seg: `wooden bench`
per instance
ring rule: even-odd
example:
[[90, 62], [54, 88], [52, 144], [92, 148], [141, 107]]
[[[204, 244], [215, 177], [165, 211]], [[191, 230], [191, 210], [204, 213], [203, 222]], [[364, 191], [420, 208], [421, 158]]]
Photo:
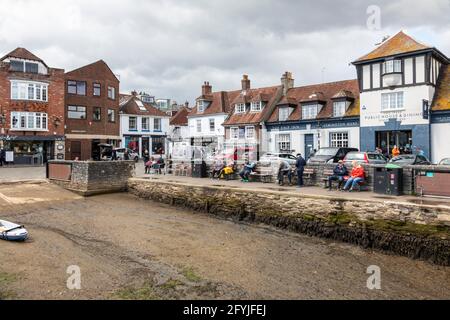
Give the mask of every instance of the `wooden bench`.
[[[328, 183], [329, 177], [334, 175], [334, 173], [333, 169], [324, 169], [323, 173], [323, 177], [322, 180], [324, 183], [324, 188], [328, 188]], [[332, 182], [333, 184], [333, 181]]]
[[314, 177], [315, 173], [315, 169], [314, 168], [310, 168], [306, 167], [305, 166], [303, 174], [303, 178], [309, 180], [309, 181]]
[[273, 172], [272, 167], [265, 167], [257, 166], [254, 171], [250, 174], [250, 177], [259, 177], [260, 181], [264, 183], [271, 183], [272, 181]]
[[[363, 191], [367, 191], [369, 190], [367, 180], [368, 182], [369, 173], [366, 171], [364, 171], [364, 181], [358, 183], [358, 190], [356, 190], [360, 192]], [[344, 186], [347, 181], [348, 179], [344, 181]]]

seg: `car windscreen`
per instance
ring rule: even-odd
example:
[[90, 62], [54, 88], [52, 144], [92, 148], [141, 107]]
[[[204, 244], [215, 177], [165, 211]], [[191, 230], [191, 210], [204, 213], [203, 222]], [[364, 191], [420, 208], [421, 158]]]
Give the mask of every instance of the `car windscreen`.
[[321, 148], [323, 149], [319, 149], [315, 154], [315, 156], [335, 156], [339, 149], [337, 148]]
[[364, 153], [348, 153], [346, 156], [346, 160], [364, 160]]

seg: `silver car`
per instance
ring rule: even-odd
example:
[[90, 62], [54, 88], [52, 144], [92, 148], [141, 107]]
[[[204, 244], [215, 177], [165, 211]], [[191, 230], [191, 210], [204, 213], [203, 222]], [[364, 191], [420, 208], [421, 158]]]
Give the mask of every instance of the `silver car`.
[[265, 165], [277, 163], [281, 160], [285, 160], [291, 165], [295, 165], [297, 160], [297, 159], [294, 155], [287, 153], [265, 153], [260, 159], [260, 164]]
[[139, 154], [130, 149], [126, 148], [119, 148], [115, 149], [117, 156], [118, 160], [123, 160], [124, 158], [124, 154], [126, 149], [128, 150], [129, 158], [130, 160], [134, 160], [134, 161], [138, 162], [139, 158]]
[[389, 160], [381, 154], [380, 154], [376, 152], [349, 152], [344, 159], [344, 163], [346, 164], [350, 164], [354, 161], [357, 161], [358, 163], [375, 164], [386, 164]]

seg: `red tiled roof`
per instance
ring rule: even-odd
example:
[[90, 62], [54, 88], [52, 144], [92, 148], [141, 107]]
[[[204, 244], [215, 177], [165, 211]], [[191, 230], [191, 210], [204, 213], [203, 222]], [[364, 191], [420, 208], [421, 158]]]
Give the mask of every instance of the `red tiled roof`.
[[170, 119], [170, 125], [174, 125], [183, 126], [188, 125], [188, 120], [187, 116], [188, 116], [191, 110], [189, 108], [183, 107]]
[[450, 65], [442, 66], [441, 71], [435, 93], [431, 109], [434, 111], [443, 110], [450, 110]]
[[[257, 124], [265, 120], [272, 110], [274, 105], [279, 97], [281, 92], [282, 88], [281, 86], [274, 86], [270, 87], [251, 89], [247, 90], [245, 97], [241, 95], [235, 99], [231, 103], [231, 108], [230, 113], [228, 117], [225, 121], [223, 125], [225, 126], [243, 124]], [[247, 102], [253, 101], [251, 102], [262, 101], [267, 103], [261, 112], [253, 112], [248, 110], [244, 113], [240, 113], [238, 114], [234, 113], [234, 105], [238, 103], [242, 103], [243, 99]]]
[[[284, 99], [290, 101], [291, 103], [295, 108], [288, 120], [301, 120], [301, 101], [305, 101], [310, 100], [310, 96], [314, 93], [320, 92], [321, 96], [320, 100], [324, 100], [325, 104], [321, 110], [317, 118], [320, 119], [328, 118], [332, 117], [333, 111], [333, 97], [343, 90], [351, 92], [355, 99], [348, 109], [345, 115], [346, 117], [351, 116], [359, 116], [359, 85], [357, 79], [353, 80], [347, 80], [328, 83], [296, 87], [288, 90], [287, 97], [282, 97], [281, 102]], [[278, 122], [278, 111], [280, 104], [280, 102], [270, 115], [268, 122]], [[293, 105], [294, 100], [296, 103]]]
[[145, 107], [146, 111], [141, 110], [138, 105], [136, 101], [141, 101], [137, 98], [131, 98], [125, 103], [120, 107], [120, 112], [124, 113], [125, 114], [140, 115], [149, 116], [168, 117], [168, 115], [150, 104], [146, 103], [143, 103], [144, 107]]
[[358, 62], [375, 59], [404, 53], [412, 52], [425, 49], [431, 49], [431, 47], [425, 45], [418, 42], [411, 37], [405, 34], [402, 30], [395, 35], [384, 42], [378, 47], [374, 50], [360, 58], [354, 62]]
[[[196, 116], [217, 114], [224, 113], [228, 113], [230, 109], [230, 101], [232, 101], [239, 95], [240, 91], [230, 91], [228, 92], [222, 91], [218, 92], [214, 92], [207, 96], [209, 101], [212, 103], [207, 107], [203, 113], [197, 112], [197, 107], [195, 106], [190, 113], [189, 116]], [[196, 99], [198, 100], [204, 98], [204, 95]]]
[[44, 61], [29, 51], [27, 49], [18, 47], [19, 48], [17, 48], [4, 56], [4, 57], [0, 59], [2, 61], [7, 58], [12, 57], [20, 59], [31, 60], [41, 62], [45, 64]]

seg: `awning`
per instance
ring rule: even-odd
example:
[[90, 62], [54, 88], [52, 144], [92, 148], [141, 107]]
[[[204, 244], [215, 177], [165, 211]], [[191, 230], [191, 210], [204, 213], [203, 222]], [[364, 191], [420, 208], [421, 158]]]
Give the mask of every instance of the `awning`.
[[0, 140], [7, 141], [64, 141], [64, 136], [6, 136], [2, 135], [4, 136], [0, 136]]

